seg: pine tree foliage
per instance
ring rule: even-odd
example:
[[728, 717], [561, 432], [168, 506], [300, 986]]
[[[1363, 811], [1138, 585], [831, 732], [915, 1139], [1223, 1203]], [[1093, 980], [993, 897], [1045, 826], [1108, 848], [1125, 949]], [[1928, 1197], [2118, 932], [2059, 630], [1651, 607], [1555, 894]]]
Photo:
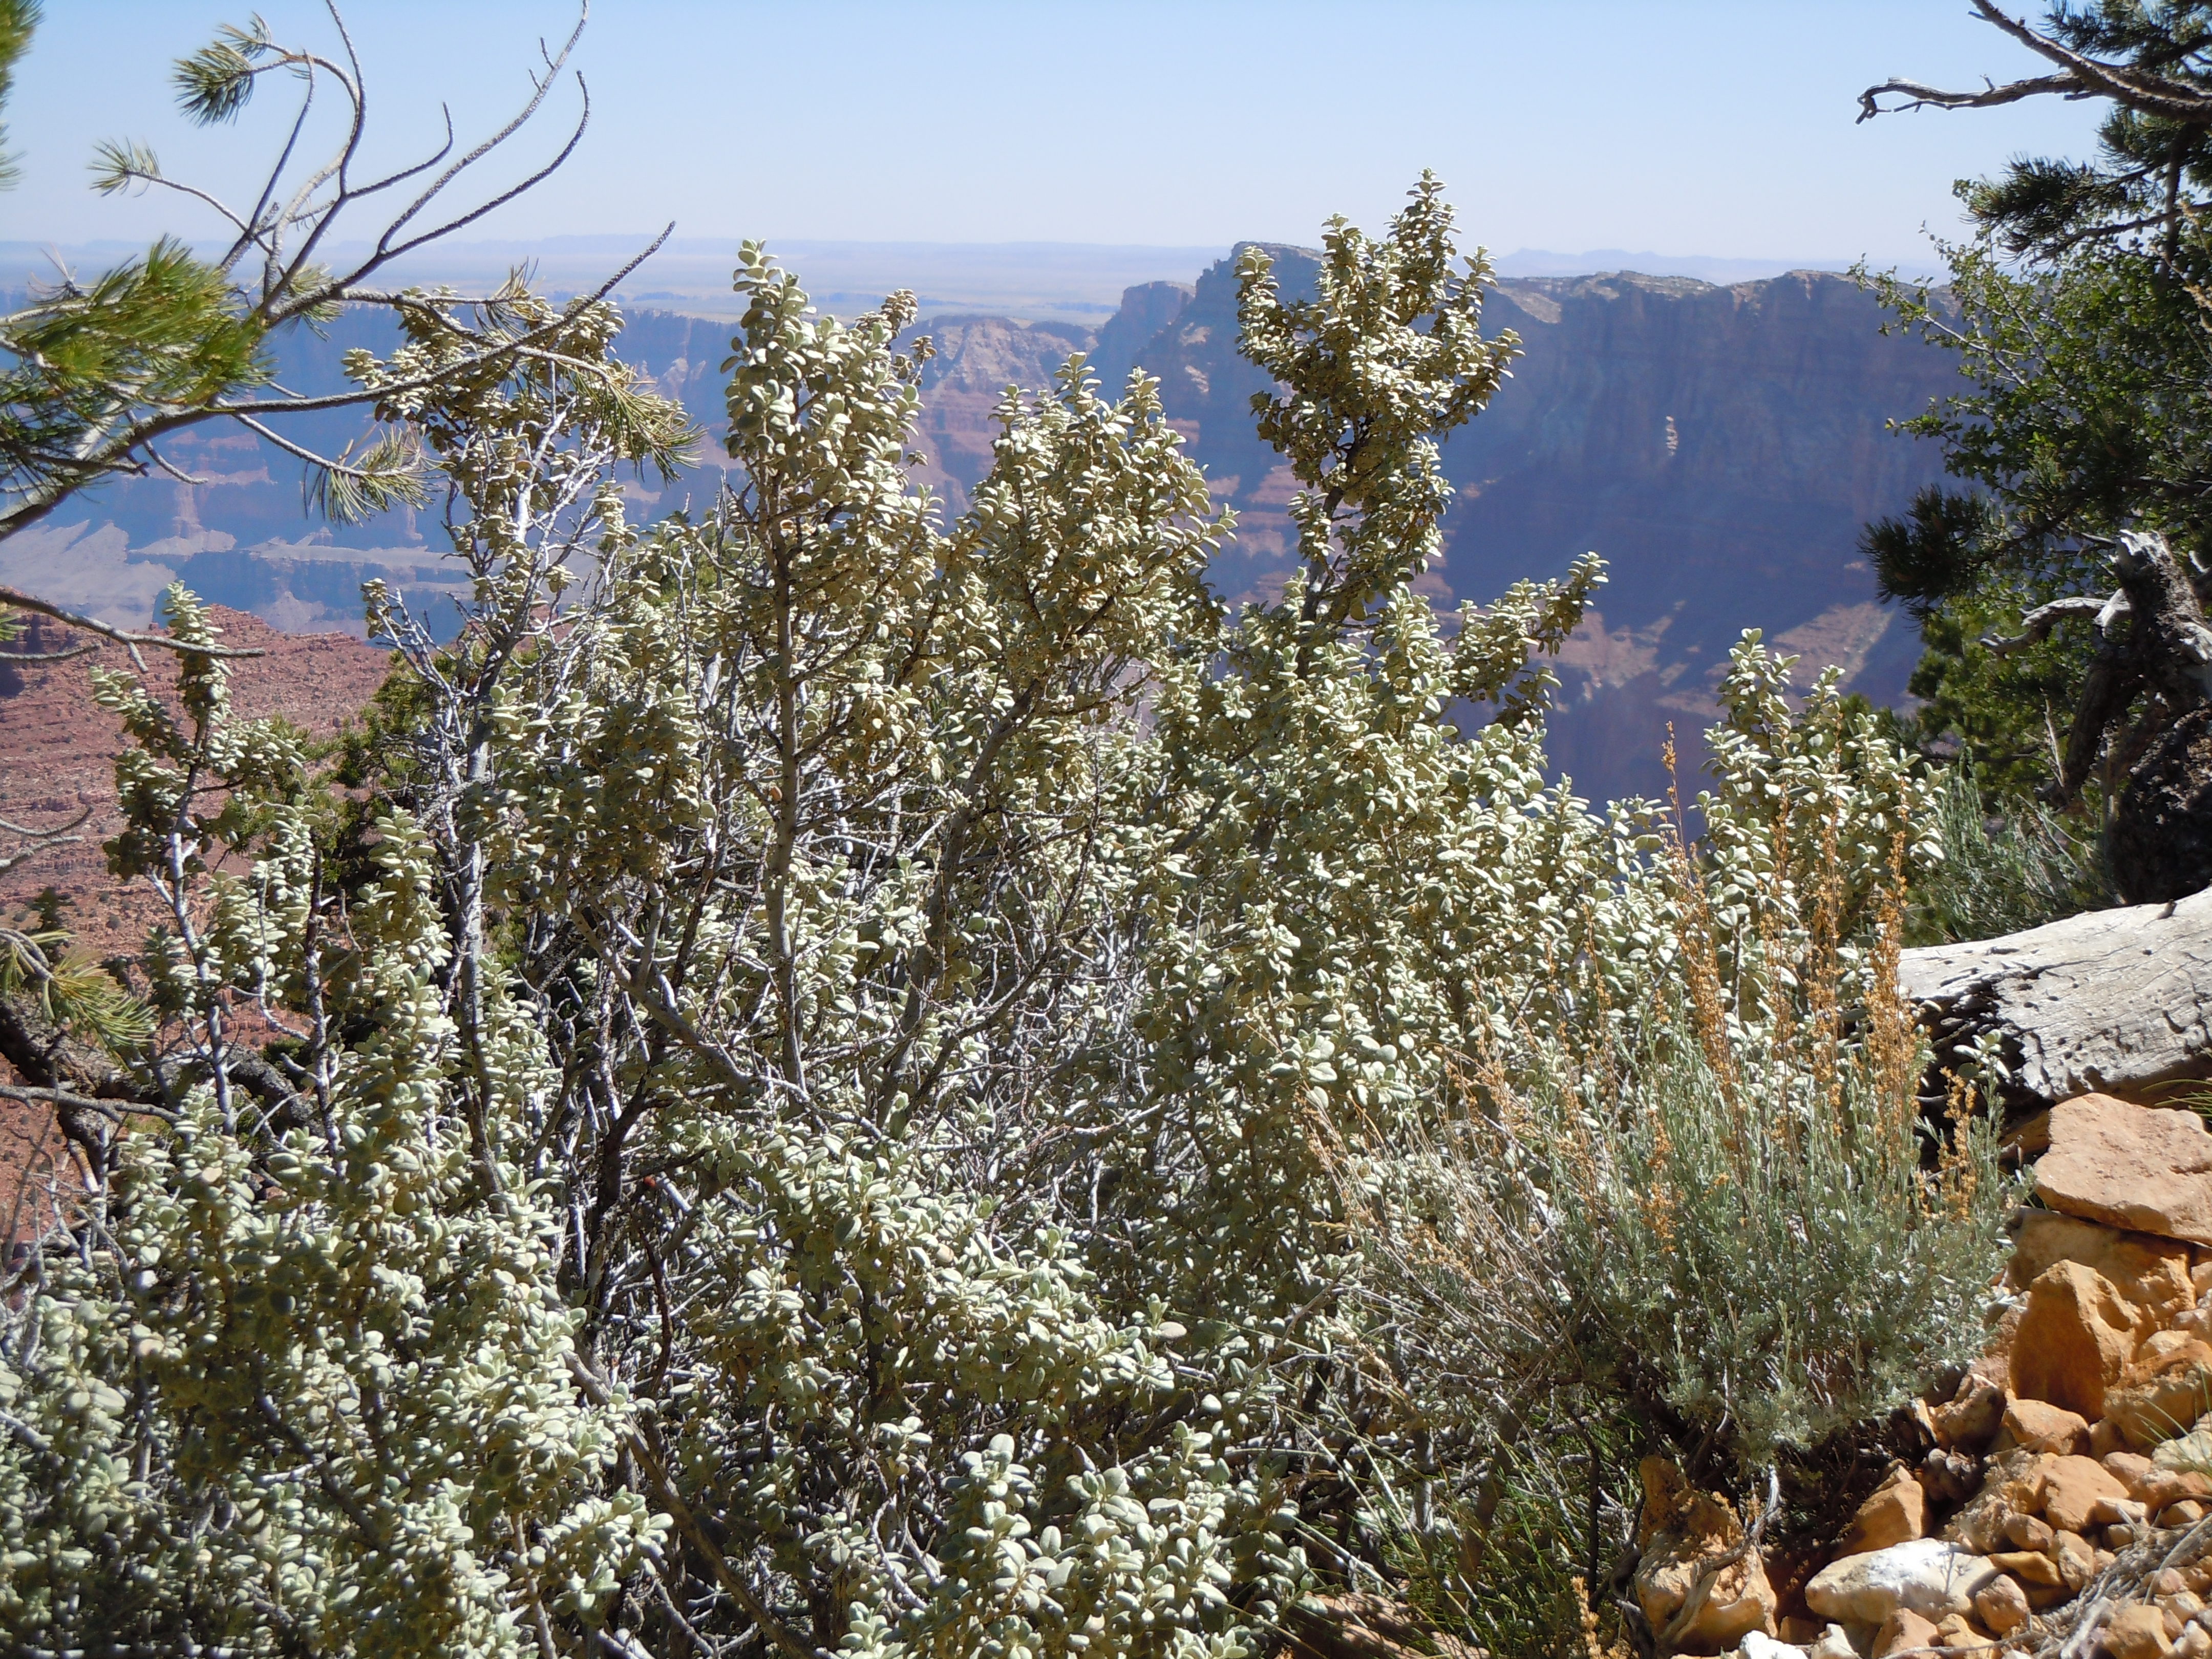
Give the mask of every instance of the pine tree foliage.
[[[575, 148], [589, 109], [555, 156], [516, 183], [463, 208], [448, 191], [473, 184], [475, 170], [525, 129], [558, 82], [583, 24], [545, 62], [522, 109], [489, 138], [456, 156], [453, 130], [427, 158], [385, 175], [362, 169], [368, 87], [340, 13], [331, 8], [337, 52], [278, 42], [258, 17], [178, 63], [172, 81], [180, 111], [198, 125], [232, 122], [246, 108], [264, 76], [282, 76], [300, 86], [300, 107], [289, 135], [249, 204], [236, 204], [167, 174], [153, 150], [135, 140], [102, 143], [94, 160], [94, 187], [106, 194], [154, 191], [180, 194], [214, 213], [229, 244], [211, 257], [166, 236], [143, 255], [86, 281], [67, 273], [0, 321], [0, 539], [39, 520], [73, 495], [115, 476], [164, 472], [191, 483], [161, 454], [168, 435], [212, 420], [232, 421], [303, 464], [310, 503], [343, 520], [424, 499], [422, 456], [407, 444], [376, 435], [343, 453], [327, 456], [285, 435], [285, 416], [371, 403], [371, 387], [325, 397], [300, 397], [275, 384], [271, 344], [288, 330], [321, 326], [349, 304], [455, 320], [433, 297], [384, 287], [390, 264], [477, 220], [546, 179]], [[0, 0], [0, 108], [40, 15], [28, 0]], [[447, 367], [496, 370], [507, 356], [548, 344], [550, 314], [530, 334], [476, 340], [445, 356]], [[332, 153], [313, 162], [300, 147], [319, 94], [342, 109], [342, 134]], [[361, 213], [390, 199], [392, 214], [337, 264], [340, 228], [358, 237]]]
[[[1427, 1399], [1391, 1380], [1358, 1227], [1370, 1194], [1460, 1112], [1474, 1056], [1513, 1088], [1666, 1047], [1685, 995], [1711, 1002], [1716, 1069], [1798, 1053], [1814, 1079], [1845, 1038], [1825, 1014], [1869, 994], [1881, 896], [1924, 844], [1925, 786], [1827, 683], [1793, 714], [1784, 662], [1747, 638], [1733, 664], [1695, 881], [1652, 803], [1595, 816], [1544, 768], [1546, 667], [1604, 577], [1598, 561], [1443, 618], [1415, 589], [1447, 501], [1436, 444], [1481, 407], [1513, 348], [1479, 332], [1483, 266], [1457, 258], [1441, 187], [1425, 179], [1383, 236], [1333, 224], [1316, 300], [1285, 305], [1257, 255], [1240, 272], [1248, 346], [1281, 387], [1255, 413], [1295, 473], [1304, 569], [1279, 599], [1224, 614], [1203, 571], [1232, 530], [1140, 372], [1109, 396], [1073, 359], [1051, 388], [1005, 397], [991, 472], [956, 519], [910, 477], [921, 362], [909, 295], [842, 322], [748, 245], [727, 385], [729, 487], [700, 511], [631, 524], [620, 480], [690, 441], [681, 416], [619, 364], [611, 307], [418, 307], [398, 354], [349, 364], [384, 422], [434, 466], [474, 608], [445, 646], [383, 590], [368, 599], [399, 666], [337, 774], [319, 775], [291, 733], [230, 715], [221, 656], [191, 652], [173, 702], [118, 676], [101, 692], [131, 731], [114, 866], [168, 902], [132, 981], [161, 1025], [128, 1060], [134, 1089], [0, 1318], [0, 1622], [39, 1651], [817, 1653], [1224, 1658], [1255, 1652], [1310, 1583], [1381, 1559], [1372, 1478], [1431, 1433]], [[1976, 1210], [1896, 1274], [1923, 1299], [1990, 1231]], [[204, 612], [173, 593], [171, 624], [189, 644], [215, 644]], [[1424, 1479], [1475, 1478], [1490, 1445], [1474, 1440]], [[1787, 1351], [1782, 1387], [1832, 1358]], [[533, 343], [485, 361], [475, 338]]]
[[[2129, 624], [2100, 603], [2117, 585], [2107, 556], [2122, 532], [2160, 532], [2203, 578], [2212, 537], [2206, 514], [2212, 411], [2206, 400], [2208, 247], [2202, 226], [2212, 189], [2212, 9], [2191, 0], [2100, 0], [2094, 6], [2057, 6], [2033, 28], [1986, 0], [1975, 0], [1982, 17], [2053, 64], [2053, 74], [1959, 94], [1898, 82], [1864, 94], [1865, 114], [1881, 113], [1882, 94], [1902, 94], [1905, 106], [1969, 108], [2049, 94], [2100, 100], [2106, 110], [2092, 161], [2017, 158], [2001, 176], [1959, 185], [1973, 235], [1938, 247], [1949, 270], [1945, 288], [1873, 279], [1902, 325], [1953, 351], [1971, 387], [1904, 425], [1942, 444], [1947, 468], [1968, 487], [1924, 491], [1906, 514], [1870, 525], [1863, 543], [1887, 597], [1905, 602], [1918, 618], [1928, 649], [1912, 682], [1919, 742], [1932, 752], [1966, 751], [1995, 796], [2073, 796], [2082, 785], [2066, 761], [2067, 732], [2100, 658], [2114, 655]], [[2109, 799], [2168, 714], [2148, 694], [2117, 717], [2093, 793]]]
[[[40, 19], [40, 9], [36, 0], [0, 0], [0, 110], [4, 108], [13, 88], [14, 69], [27, 49], [31, 37]], [[12, 186], [18, 178], [14, 159], [0, 149], [0, 191]], [[4, 144], [6, 135], [5, 125], [0, 125], [0, 144]]]

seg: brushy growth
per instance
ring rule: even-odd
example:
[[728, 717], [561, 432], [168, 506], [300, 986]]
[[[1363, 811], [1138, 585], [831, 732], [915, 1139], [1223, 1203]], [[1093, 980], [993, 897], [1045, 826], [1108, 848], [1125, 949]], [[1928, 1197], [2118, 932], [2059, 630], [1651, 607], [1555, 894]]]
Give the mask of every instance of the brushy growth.
[[1986, 795], [1971, 757], [1944, 769], [1933, 802], [1941, 857], [1928, 860], [1913, 884], [1909, 944], [1925, 945], [1996, 938], [2118, 902], [2097, 845], [2076, 825], [2033, 801]]
[[1601, 1042], [1580, 1049], [1546, 1032], [1466, 1058], [1453, 1116], [1405, 1141], [1400, 1162], [1360, 1165], [1372, 1325], [1419, 1430], [1399, 1447], [1400, 1530], [1421, 1594], [1502, 1651], [1552, 1650], [1572, 1641], [1574, 1572], [1596, 1583], [1633, 1521], [1638, 1459], [1656, 1451], [1705, 1485], [1751, 1496], [1830, 1434], [1885, 1413], [1934, 1371], [1978, 1350], [2008, 1196], [1988, 1132], [1962, 1096], [1936, 1133], [1918, 1096], [1928, 1054], [1895, 984], [1909, 850], [1934, 858], [1925, 794], [1893, 769], [1873, 720], [1821, 685], [1801, 715], [1785, 710], [1773, 660], [1743, 648], [1723, 688], [1733, 718], [1714, 733], [1719, 787], [1698, 800], [1712, 833], [1693, 848], [1667, 823], [1645, 896], [1673, 917], [1668, 967], [1644, 981], [1653, 1004], [1611, 1003]]
[[[1236, 1659], [1262, 1650], [1298, 1595], [1470, 1533], [1463, 1501], [1578, 1419], [1620, 1448], [1633, 1409], [1714, 1425], [1738, 1466], [1902, 1387], [1921, 1352], [1865, 1330], [1861, 1300], [1749, 1319], [1728, 1231], [1750, 1218], [1811, 1296], [1832, 1246], [1899, 1305], [1937, 1309], [1990, 1234], [1973, 1149], [1923, 1181], [1906, 1099], [1915, 1057], [1877, 1012], [1901, 865], [1927, 855], [1925, 786], [1824, 681], [1802, 710], [1755, 635], [1733, 658], [1694, 853], [1649, 802], [1595, 816], [1545, 772], [1546, 668], [1604, 576], [1597, 560], [1441, 619], [1413, 586], [1440, 544], [1442, 437], [1479, 410], [1516, 347], [1479, 330], [1487, 266], [1456, 258], [1441, 186], [1425, 179], [1384, 237], [1331, 225], [1314, 301], [1285, 303], [1257, 252], [1240, 270], [1247, 348], [1281, 386], [1255, 410], [1293, 473], [1304, 568], [1279, 600], [1224, 616], [1203, 571], [1229, 531], [1141, 373], [1109, 397], [1073, 360], [1049, 390], [1005, 398], [992, 472], [951, 522], [908, 471], [920, 400], [911, 295], [840, 322], [749, 244], [728, 382], [728, 488], [707, 509], [641, 528], [625, 519], [620, 469], [673, 463], [690, 432], [614, 356], [614, 311], [501, 295], [460, 326], [425, 301], [395, 357], [349, 367], [441, 473], [472, 609], [450, 645], [377, 588], [369, 611], [400, 666], [340, 780], [319, 776], [282, 729], [233, 720], [205, 614], [172, 599], [189, 667], [173, 705], [125, 678], [102, 691], [129, 726], [116, 870], [161, 893], [171, 918], [132, 970], [161, 1026], [119, 1065], [107, 1119], [79, 1125], [92, 1195], [56, 1228], [0, 1316], [0, 1621], [31, 1646], [337, 1653], [591, 1651]], [[1478, 1344], [1473, 1389], [1405, 1307], [1417, 1291], [1449, 1341], [1484, 1325], [1486, 1285], [1540, 1332], [1574, 1307], [1588, 1373], [1514, 1372]], [[1438, 1279], [1426, 1264], [1510, 1219], [1528, 1279]]]

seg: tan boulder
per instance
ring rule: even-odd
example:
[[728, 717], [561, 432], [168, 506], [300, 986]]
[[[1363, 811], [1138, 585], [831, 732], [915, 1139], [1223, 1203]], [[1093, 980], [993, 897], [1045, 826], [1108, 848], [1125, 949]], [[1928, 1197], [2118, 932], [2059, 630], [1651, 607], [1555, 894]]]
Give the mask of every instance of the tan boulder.
[[1755, 1553], [1711, 1571], [1711, 1555], [1663, 1551], [1656, 1560], [1648, 1556], [1635, 1574], [1638, 1603], [1673, 1653], [1718, 1654], [1735, 1647], [1752, 1632], [1771, 1633], [1778, 1601], [1761, 1561]]
[[2101, 1632], [2101, 1645], [2112, 1659], [2164, 1659], [2172, 1645], [2161, 1610], [2147, 1603], [2132, 1603], [2118, 1609], [2107, 1620]]
[[2057, 1533], [2051, 1554], [2058, 1565], [2062, 1585], [2069, 1595], [2077, 1592], [2100, 1571], [2107, 1561], [2081, 1534], [2069, 1530]]
[[2060, 1103], [2051, 1112], [2051, 1146], [2036, 1166], [2035, 1196], [2052, 1209], [2124, 1230], [2212, 1245], [2212, 1133], [2192, 1111], [2138, 1107], [2103, 1095], [2089, 1094]]
[[1924, 1535], [1926, 1525], [1926, 1492], [1911, 1472], [1900, 1465], [1894, 1468], [1879, 1487], [1860, 1506], [1849, 1527], [1835, 1545], [1834, 1555], [1861, 1554]]
[[2130, 1450], [2118, 1450], [2103, 1456], [2100, 1461], [2127, 1489], [2127, 1496], [2144, 1502], [2142, 1494], [2151, 1483], [2169, 1472], [2162, 1469], [2148, 1455]]
[[1639, 1467], [1644, 1499], [1638, 1532], [1642, 1554], [1632, 1582], [1638, 1605], [1668, 1653], [1717, 1654], [1736, 1647], [1753, 1632], [1773, 1636], [1778, 1601], [1756, 1551], [1727, 1561], [1746, 1537], [1741, 1522], [1723, 1496], [1696, 1492], [1670, 1462], [1648, 1456]]
[[1878, 1625], [1901, 1607], [1932, 1620], [1971, 1610], [1972, 1596], [1996, 1576], [1996, 1570], [1983, 1557], [1942, 1540], [1922, 1539], [1894, 1545], [1879, 1551], [1838, 1558], [1814, 1575], [1803, 1589], [1807, 1607], [1815, 1615], [1849, 1625]]
[[[2126, 1487], [2126, 1496], [2142, 1504], [2145, 1513], [2153, 1514], [2184, 1499], [2212, 1497], [2212, 1480], [2199, 1472], [2167, 1468], [2137, 1452], [2116, 1452], [2101, 1460], [2103, 1467]], [[2143, 1518], [2141, 1513], [2120, 1512], [2114, 1519], [2130, 1521]]]
[[2045, 1520], [2033, 1515], [2015, 1515], [2007, 1521], [2003, 1528], [2004, 1537], [2014, 1548], [2047, 1554], [2055, 1541], [2053, 1530]]
[[1932, 1432], [1940, 1447], [1978, 1449], [1986, 1446], [2000, 1429], [2007, 1401], [2003, 1387], [1971, 1373], [1950, 1403], [1934, 1408], [1929, 1413]]
[[2014, 1450], [1989, 1460], [1979, 1489], [1943, 1528], [1942, 1536], [1984, 1555], [2008, 1547], [2008, 1525], [2014, 1516], [2036, 1515], [2043, 1509], [2046, 1473], [2060, 1461], [2055, 1455]]
[[2091, 1419], [2103, 1417], [2106, 1390], [2119, 1381], [2134, 1347], [2136, 1311], [2101, 1274], [2081, 1263], [2061, 1261], [2032, 1281], [2011, 1358], [2012, 1391], [2016, 1397], [2042, 1401]]
[[2186, 1431], [2197, 1418], [2212, 1407], [2212, 1345], [2193, 1334], [2171, 1330], [2154, 1332], [2136, 1351], [2117, 1386], [2107, 1389], [2104, 1413], [2132, 1446], [2150, 1447]]
[[2010, 1436], [2013, 1444], [2030, 1450], [2069, 1455], [2087, 1452], [2089, 1441], [2089, 1425], [2081, 1414], [2039, 1399], [2014, 1400], [2004, 1411], [2003, 1431]]
[[2100, 1499], [2125, 1498], [2131, 1495], [2120, 1480], [2101, 1464], [2085, 1456], [2067, 1456], [2056, 1459], [2045, 1473], [2043, 1513], [2056, 1533], [2083, 1534], [2093, 1523]]
[[1871, 1649], [1871, 1659], [1888, 1659], [1890, 1656], [1910, 1650], [1940, 1646], [1937, 1623], [1910, 1609], [1899, 1608], [1888, 1614], [1879, 1627]]
[[2007, 1277], [2015, 1289], [2024, 1289], [2049, 1267], [2063, 1260], [2076, 1262], [2099, 1272], [2149, 1321], [2166, 1322], [2194, 1304], [2197, 1292], [2192, 1280], [2189, 1245], [2148, 1234], [2126, 1231], [2051, 1210], [2026, 1209], [2017, 1212], [2014, 1224], [2014, 1249]]
[[2058, 1565], [2052, 1556], [2038, 1551], [2019, 1550], [1993, 1553], [1987, 1559], [2002, 1572], [2029, 1588], [2051, 1588], [2061, 1586], [2063, 1581]]
[[1975, 1611], [1984, 1626], [1997, 1637], [2003, 1637], [2026, 1626], [2032, 1612], [2025, 1592], [2018, 1583], [2008, 1577], [2000, 1577], [1978, 1592], [1974, 1598]]
[[1991, 1640], [1990, 1632], [1976, 1624], [1971, 1617], [1961, 1613], [1954, 1613], [1939, 1621], [1936, 1629], [1936, 1645], [1949, 1649], [1977, 1649], [1988, 1647]]

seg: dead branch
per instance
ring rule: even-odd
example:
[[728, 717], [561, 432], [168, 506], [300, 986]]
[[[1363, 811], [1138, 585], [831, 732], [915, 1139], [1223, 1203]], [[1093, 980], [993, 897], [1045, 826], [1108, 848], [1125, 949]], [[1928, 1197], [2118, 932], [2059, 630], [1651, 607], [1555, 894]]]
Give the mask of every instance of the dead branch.
[[[1859, 95], [1860, 122], [1881, 114], [1926, 107], [1950, 109], [1988, 107], [2051, 94], [2071, 99], [2104, 97], [2135, 112], [2192, 126], [2212, 126], [2212, 96], [2172, 79], [2081, 53], [2008, 14], [1992, 0], [1971, 0], [1976, 13], [1995, 27], [2058, 67], [2058, 73], [1997, 84], [1991, 82], [1978, 92], [1953, 92], [1899, 78], [1869, 88]], [[1885, 94], [1900, 94], [1906, 101], [1885, 107], [1878, 100]]]
[[2060, 620], [2084, 617], [2094, 619], [2100, 629], [2106, 628], [2114, 618], [2129, 614], [2130, 605], [2124, 592], [2105, 597], [2092, 595], [2069, 596], [2051, 601], [2030, 611], [2023, 618], [2020, 632], [2010, 635], [1986, 635], [1978, 643], [1999, 657], [2008, 656], [2044, 640]]
[[143, 669], [145, 664], [137, 647], [142, 645], [156, 647], [181, 654], [228, 659], [258, 658], [267, 654], [263, 649], [198, 644], [167, 635], [121, 629], [6, 586], [0, 586], [0, 605], [32, 611], [127, 647], [134, 661]]

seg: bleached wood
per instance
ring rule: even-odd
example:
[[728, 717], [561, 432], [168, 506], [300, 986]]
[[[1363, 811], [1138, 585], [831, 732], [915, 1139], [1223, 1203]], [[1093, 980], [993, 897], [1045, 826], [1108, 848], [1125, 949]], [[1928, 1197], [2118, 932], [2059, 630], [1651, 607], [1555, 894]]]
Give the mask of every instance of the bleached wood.
[[2154, 1104], [2172, 1095], [2174, 1085], [2212, 1077], [2212, 890], [2177, 902], [2096, 911], [1993, 940], [1905, 951], [1899, 968], [1900, 988], [1921, 1009], [1942, 1053], [1954, 1052], [1991, 1029], [2002, 1034], [2018, 1091], [2050, 1103], [2094, 1091]]

